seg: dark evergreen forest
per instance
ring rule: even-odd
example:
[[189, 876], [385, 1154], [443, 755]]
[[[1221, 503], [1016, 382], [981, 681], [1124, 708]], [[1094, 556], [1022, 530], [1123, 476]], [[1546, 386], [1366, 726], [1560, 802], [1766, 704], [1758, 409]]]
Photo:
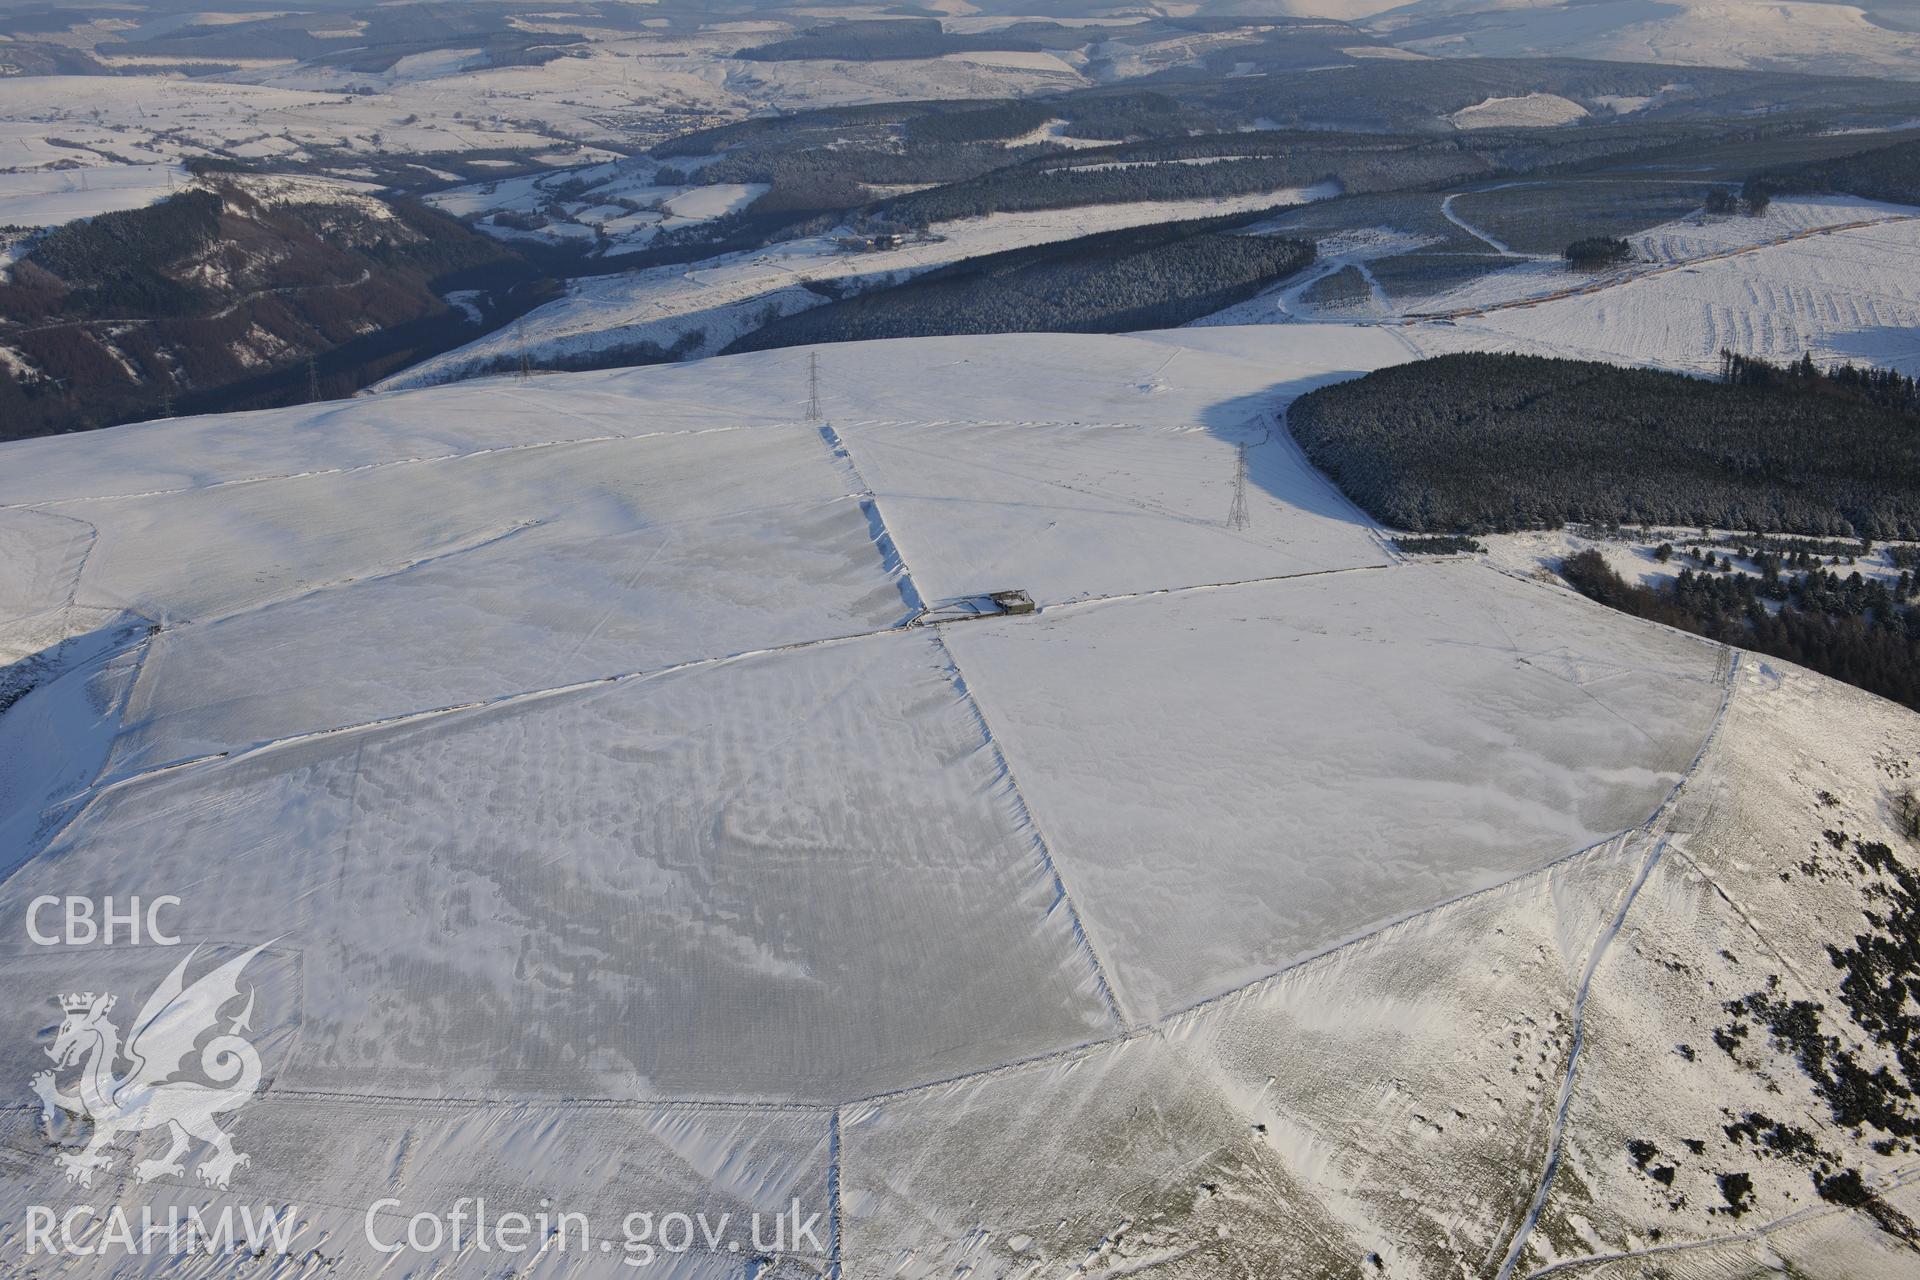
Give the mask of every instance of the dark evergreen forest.
[[1470, 533], [1559, 526], [1568, 522], [1651, 524], [1883, 538], [1920, 537], [1920, 418], [1822, 376], [1720, 382], [1649, 370], [1519, 355], [1470, 354], [1414, 362], [1311, 393], [1293, 404], [1290, 428], [1312, 460], [1371, 515], [1394, 527], [1425, 533]]
[[856, 296], [780, 319], [744, 337], [729, 350], [754, 350], [811, 343], [917, 336], [1040, 331], [1105, 333], [1175, 326], [1229, 306], [1312, 263], [1316, 252], [1312, 243], [1293, 239], [1223, 234], [1216, 219], [1202, 223], [1140, 228], [966, 260], [894, 288]]
[[1910, 141], [1842, 157], [1771, 170], [1747, 180], [1744, 191], [1749, 199], [1776, 194], [1813, 194], [1840, 192], [1896, 203], [1920, 203], [1920, 141]]

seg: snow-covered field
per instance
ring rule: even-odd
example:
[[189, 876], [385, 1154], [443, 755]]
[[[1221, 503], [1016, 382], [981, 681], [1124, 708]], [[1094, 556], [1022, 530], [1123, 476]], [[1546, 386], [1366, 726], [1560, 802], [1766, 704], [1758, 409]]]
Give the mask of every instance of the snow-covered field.
[[[1386, 1275], [1447, 1275], [1641, 1248], [1656, 1220], [1668, 1248], [1724, 1236], [1708, 1195], [1649, 1218], [1620, 1136], [1711, 1138], [1703, 1168], [1746, 1159], [1693, 1101], [1760, 1089], [1732, 1059], [1666, 1060], [1702, 1015], [1642, 952], [1691, 964], [1788, 908], [1772, 877], [1825, 822], [1884, 828], [1872, 761], [1920, 749], [1914, 719], [1824, 681], [1749, 661], [1730, 688], [1728, 653], [1475, 561], [1407, 563], [1298, 457], [1275, 416], [1307, 389], [1409, 357], [1394, 328], [1291, 324], [1110, 337], [1026, 335], [865, 343], [606, 373], [481, 380], [291, 410], [151, 424], [0, 448], [0, 638], [40, 682], [0, 718], [0, 919], [44, 893], [179, 895], [175, 932], [224, 956], [257, 943], [250, 1030], [271, 1082], [231, 1123], [249, 1163], [218, 1193], [172, 1173], [138, 1185], [123, 1160], [86, 1189], [67, 1186], [37, 1108], [0, 1116], [6, 1221], [26, 1205], [297, 1204], [296, 1258], [261, 1260], [248, 1274], [371, 1273], [366, 1208], [382, 1231], [480, 1194], [496, 1213], [552, 1205], [616, 1223], [624, 1212], [819, 1212], [822, 1246], [786, 1250], [781, 1276], [1292, 1275], [1376, 1257]], [[0, 938], [0, 1071], [23, 1082], [44, 1066], [51, 992], [110, 989], [134, 1002], [179, 958], [163, 948], [43, 948]], [[1767, 1220], [1872, 1254], [1871, 1228], [1807, 1214], [1805, 1178], [1757, 1177]], [[940, 605], [1009, 588], [1031, 593], [1036, 614], [939, 623]], [[632, 1274], [620, 1257], [547, 1247], [528, 1274]], [[657, 1274], [736, 1277], [742, 1260], [719, 1244], [673, 1258]], [[1845, 813], [1779, 801], [1756, 834], [1745, 797], [1807, 792], [1809, 767]], [[1748, 921], [1701, 887], [1702, 866], [1742, 881]], [[1645, 1110], [1637, 1078], [1666, 1072], [1673, 1116]], [[1875, 1183], [1900, 1167], [1830, 1133]], [[1823, 880], [1819, 908], [1843, 924], [1851, 887]], [[44, 1274], [93, 1275], [94, 1259], [44, 1259]], [[491, 1264], [472, 1251], [436, 1259], [463, 1275]], [[1564, 1170], [1528, 1215], [1551, 1156]], [[805, 413], [815, 355], [822, 419]]]
[[[1453, 315], [1446, 329], [1418, 325], [1408, 335], [1426, 349], [1516, 349], [1706, 372], [1716, 367], [1723, 348], [1784, 362], [1811, 353], [1819, 363], [1856, 362], [1913, 373], [1920, 367], [1920, 225], [1920, 212], [1881, 206], [1852, 210], [1843, 202], [1821, 202], [1816, 213], [1846, 219], [1826, 229], [1787, 231], [1785, 240], [1748, 247], [1699, 235], [1691, 228], [1650, 233], [1639, 239], [1649, 256], [1673, 254], [1677, 260], [1565, 297], [1547, 296], [1554, 281], [1567, 282], [1568, 274], [1550, 264], [1495, 274], [1460, 292], [1426, 304], [1421, 310]], [[1742, 239], [1766, 228], [1722, 224], [1708, 229]]]
[[[1650, 630], [1618, 629], [1564, 592], [1524, 591], [1476, 566], [1420, 566], [1086, 607], [1025, 628], [1011, 621], [955, 632], [949, 642], [1000, 732], [1029, 804], [1040, 816], [1129, 1013], [1154, 1020], [1431, 905], [1493, 885], [1638, 824], [1690, 762], [1719, 702], [1716, 654]], [[1182, 849], [1173, 868], [1160, 854]]]
[[666, 211], [680, 218], [692, 221], [711, 219], [743, 210], [770, 188], [765, 184], [710, 184], [694, 188], [665, 202]]
[[182, 170], [173, 165], [108, 165], [82, 169], [0, 172], [0, 225], [27, 227], [50, 227], [111, 212], [141, 207], [163, 198], [186, 180]]
[[1520, 97], [1490, 98], [1455, 112], [1449, 117], [1456, 126], [1463, 129], [1525, 127], [1548, 127], [1572, 123], [1586, 117], [1589, 113], [1576, 102], [1553, 94], [1533, 93]]
[[[1778, 198], [1761, 217], [1696, 215], [1631, 236], [1635, 262], [1599, 273], [1571, 273], [1559, 257], [1504, 253], [1514, 261], [1455, 288], [1409, 302], [1394, 300], [1372, 275], [1380, 258], [1421, 250], [1425, 238], [1384, 227], [1325, 236], [1314, 268], [1280, 288], [1201, 321], [1196, 325], [1278, 323], [1389, 325], [1411, 349], [1423, 355], [1465, 350], [1517, 351], [1711, 372], [1724, 349], [1786, 362], [1810, 352], [1819, 363], [1853, 362], [1916, 372], [1920, 357], [1920, 210], [1854, 197]], [[1505, 246], [1442, 199], [1442, 210], [1450, 220], [1497, 251]], [[1358, 274], [1358, 284], [1329, 304], [1318, 297], [1330, 278], [1341, 272]]]
[[1005, 140], [1003, 145], [1010, 149], [1048, 143], [1072, 149], [1096, 148], [1112, 144], [1106, 140], [1073, 137], [1065, 132], [1071, 123], [1064, 119], [1055, 119], [1046, 122], [1027, 133]]
[[[1839, 1014], [1843, 975], [1826, 951], [1891, 901], [1883, 873], [1832, 852], [1853, 839], [1917, 855], [1896, 814], [1920, 750], [1913, 714], [1823, 679], [1598, 607], [1549, 579], [1543, 564], [1589, 544], [1638, 577], [1661, 576], [1646, 535], [1510, 534], [1476, 557], [1408, 558], [1305, 463], [1283, 426], [1297, 395], [1426, 353], [1515, 349], [1707, 371], [1721, 350], [1920, 369], [1920, 211], [1843, 198], [1777, 199], [1763, 218], [1689, 218], [1635, 235], [1632, 267], [1580, 277], [1474, 223], [1473, 200], [1432, 192], [1427, 221], [1326, 234], [1310, 272], [1186, 330], [1109, 337], [1033, 334], [849, 344], [591, 373], [485, 377], [487, 369], [653, 348], [707, 356], [774, 316], [966, 258], [1110, 229], [1323, 198], [1320, 187], [1240, 198], [991, 215], [868, 253], [824, 235], [706, 261], [576, 281], [562, 300], [351, 400], [0, 445], [0, 1079], [0, 1276], [670, 1276], [677, 1280], [1295, 1280], [1300, 1277], [1920, 1280], [1899, 1214], [1920, 1215], [1913, 1151], [1836, 1120], [1791, 1048], [1756, 1029], [1720, 1044], [1727, 1001], [1760, 990]], [[413, 54], [383, 72], [251, 61], [224, 78], [0, 81], [0, 224], [42, 225], [156, 200], [204, 149], [300, 163], [329, 150], [542, 155], [553, 173], [449, 184], [433, 201], [458, 217], [562, 211], [540, 234], [624, 245], [747, 207], [762, 187], [661, 185], [658, 164], [594, 144], [766, 111], [926, 97], [1005, 98], [1233, 57], [1251, 28], [1128, 43], [1125, 18], [1089, 18], [1089, 50], [878, 62], [755, 62], [731, 52], [861, 7], [705, 26], [611, 33], [546, 66], [482, 68], [469, 47]], [[240, 1163], [214, 1188], [146, 1133], [79, 1186], [62, 1175], [87, 1133], [30, 1097], [70, 992], [112, 992], [121, 1026], [192, 947], [196, 968], [252, 950], [242, 1033], [264, 1062], [262, 1093], [229, 1117]], [[1913, 68], [1920, 46], [1840, 5], [1605, 1], [1476, 11], [1403, 56], [1597, 49], [1621, 57]], [[293, 1207], [290, 1254], [25, 1257], [28, 1207]], [[386, 1256], [369, 1240], [478, 1197], [501, 1212], [586, 1214], [600, 1248], [549, 1237], [524, 1256], [437, 1244]], [[42, 946], [18, 927], [39, 898], [179, 898], [168, 922], [185, 946]], [[1783, 1117], [1880, 1197], [1871, 1215], [1822, 1197], [1805, 1161], [1740, 1135], [1736, 1120]], [[1439, 296], [1396, 300], [1373, 266], [1441, 243], [1495, 269]], [[631, 1213], [729, 1215], [732, 1228], [634, 1269]], [[1557, 126], [1586, 109], [1537, 93], [1458, 111], [1458, 127]], [[788, 1211], [821, 1223], [812, 1242], [749, 1243], [744, 1218]], [[1259, 0], [1260, 13], [1373, 17], [1385, 0]], [[270, 199], [356, 198], [353, 183], [251, 178]], [[1425, 0], [1375, 24], [1382, 34], [1463, 6]], [[1026, 592], [1034, 612], [967, 618], [1004, 591]], [[595, 19], [557, 10], [522, 25], [565, 33]], [[1015, 143], [1081, 145], [1054, 119]], [[1841, 1028], [1869, 1068], [1890, 1054]], [[1020, 20], [968, 13], [955, 31]]]

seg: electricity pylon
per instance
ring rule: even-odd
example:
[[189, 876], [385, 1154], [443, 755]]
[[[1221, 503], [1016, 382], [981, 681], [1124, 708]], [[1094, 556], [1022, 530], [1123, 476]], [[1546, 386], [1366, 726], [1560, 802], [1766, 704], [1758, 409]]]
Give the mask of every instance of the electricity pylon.
[[1233, 497], [1226, 525], [1230, 530], [1243, 531], [1249, 527], [1250, 521], [1246, 498], [1248, 463], [1247, 446], [1243, 443], [1237, 447], [1236, 466]]

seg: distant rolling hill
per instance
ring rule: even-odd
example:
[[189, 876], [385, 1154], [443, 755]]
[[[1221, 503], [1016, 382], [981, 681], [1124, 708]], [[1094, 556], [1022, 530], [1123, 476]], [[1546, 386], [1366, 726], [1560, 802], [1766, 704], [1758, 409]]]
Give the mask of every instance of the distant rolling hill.
[[471, 314], [442, 300], [441, 292], [462, 287], [502, 296], [514, 288], [538, 287], [540, 274], [513, 251], [428, 209], [371, 198], [346, 184], [232, 177], [213, 180], [149, 206], [70, 223], [20, 247], [0, 293], [0, 436], [21, 437], [167, 414], [282, 403], [349, 392], [378, 376], [470, 337], [475, 331]]

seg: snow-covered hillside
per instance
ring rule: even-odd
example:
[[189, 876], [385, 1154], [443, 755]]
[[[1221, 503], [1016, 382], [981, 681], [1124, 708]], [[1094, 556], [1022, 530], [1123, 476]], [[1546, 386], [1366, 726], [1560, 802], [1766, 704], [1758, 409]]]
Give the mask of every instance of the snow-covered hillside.
[[826, 303], [828, 294], [806, 286], [824, 282], [854, 291], [889, 284], [964, 259], [1111, 230], [1286, 206], [1336, 194], [1330, 184], [1229, 198], [1116, 203], [1061, 210], [1006, 212], [936, 224], [899, 245], [870, 251], [849, 250], [833, 235], [811, 236], [701, 261], [572, 281], [567, 295], [534, 311], [511, 329], [498, 331], [385, 379], [377, 390], [431, 385], [514, 366], [523, 347], [534, 362], [612, 358], [622, 351], [709, 356], [775, 318]]
[[[1036, 335], [846, 344], [619, 372], [482, 380], [298, 409], [173, 422], [0, 446], [0, 641], [31, 688], [0, 716], [0, 918], [19, 920], [39, 895], [179, 896], [172, 930], [207, 959], [245, 955], [265, 1091], [231, 1122], [241, 1164], [222, 1191], [122, 1155], [69, 1186], [77, 1126], [24, 1107], [0, 1113], [0, 1221], [33, 1206], [298, 1206], [290, 1252], [175, 1260], [179, 1274], [498, 1274], [499, 1255], [439, 1248], [379, 1256], [412, 1215], [483, 1195], [494, 1212], [574, 1211], [615, 1233], [625, 1213], [818, 1214], [820, 1246], [730, 1250], [723, 1235], [639, 1273], [682, 1277], [1513, 1276], [1612, 1255], [1803, 1262], [1845, 1249], [1858, 1274], [1920, 1275], [1888, 1225], [1920, 1208], [1903, 1144], [1880, 1151], [1830, 1122], [1787, 1056], [1712, 1046], [1721, 1001], [1773, 982], [1833, 1003], [1840, 976], [1782, 923], [1802, 911], [1839, 939], [1856, 927], [1872, 869], [1795, 879], [1824, 826], [1902, 849], [1889, 798], [1920, 745], [1920, 720], [1836, 685], [1624, 616], [1476, 560], [1410, 563], [1301, 460], [1276, 418], [1297, 394], [1410, 356], [1395, 328], [1301, 324], [1107, 337]], [[161, 947], [42, 947], [0, 938], [0, 1068], [23, 1083], [45, 1068], [60, 993], [113, 991], [132, 1007], [186, 954]], [[1748, 1148], [1712, 1109], [1723, 1098], [1791, 1115], [1892, 1214], [1879, 1222], [1817, 1195], [1804, 1167]], [[633, 1275], [620, 1248], [573, 1250], [564, 1235], [505, 1265], [533, 1275]], [[951, 621], [986, 592], [1027, 591], [1036, 612]], [[36, 1275], [102, 1275], [100, 1258], [35, 1256]], [[1648, 1178], [1640, 1141], [1680, 1155], [1677, 1185]], [[1750, 1178], [1734, 1223], [1712, 1179]]]
[[0, 225], [31, 228], [55, 227], [70, 221], [150, 204], [183, 185], [187, 178], [179, 167], [164, 164], [142, 165], [127, 164], [78, 169], [0, 172]]
[[1763, 216], [1691, 216], [1629, 236], [1634, 258], [1628, 264], [1596, 272], [1570, 271], [1561, 255], [1517, 253], [1458, 211], [1457, 196], [1431, 196], [1446, 218], [1493, 251], [1482, 273], [1449, 290], [1411, 297], [1391, 295], [1374, 273], [1383, 260], [1421, 251], [1435, 239], [1384, 226], [1322, 237], [1315, 267], [1267, 293], [1196, 323], [1203, 325], [1280, 324], [1387, 325], [1409, 346], [1426, 354], [1473, 350], [1519, 351], [1708, 373], [1717, 367], [1722, 349], [1783, 362], [1810, 354], [1822, 365], [1850, 362], [1915, 372], [1920, 361], [1920, 209], [1849, 197], [1792, 197], [1774, 201]]
[[1788, 361], [1810, 353], [1821, 363], [1853, 362], [1914, 372], [1920, 369], [1920, 272], [1920, 210], [1843, 199], [1782, 202], [1763, 219], [1711, 219], [1668, 226], [1636, 237], [1636, 250], [1646, 261], [1612, 277], [1582, 282], [1553, 260], [1494, 274], [1423, 306], [1423, 314], [1447, 316], [1446, 329], [1420, 324], [1408, 336], [1434, 350], [1518, 350], [1710, 372], [1722, 350]]
[[1404, 34], [1403, 47], [1435, 55], [1484, 57], [1562, 56], [1686, 65], [1740, 67], [1834, 75], [1920, 76], [1920, 36], [1873, 20], [1862, 6], [1813, 0], [1679, 0], [1596, 0], [1581, 3], [1418, 0], [1376, 16], [1373, 27], [1390, 38]]
[[[1521, 254], [1472, 221], [1469, 195], [1420, 195], [1486, 255], [1482, 273], [1449, 290], [1407, 296], [1383, 287], [1372, 268], [1383, 259], [1422, 251], [1433, 236], [1386, 226], [1315, 235], [1319, 253], [1314, 267], [1268, 292], [1195, 323], [1206, 326], [1272, 323], [1396, 324], [1404, 343], [1424, 351], [1515, 348], [1704, 371], [1714, 366], [1723, 347], [1776, 359], [1812, 353], [1823, 362], [1850, 360], [1910, 369], [1920, 354], [1910, 334], [1920, 321], [1920, 277], [1907, 267], [1920, 227], [1914, 208], [1844, 196], [1782, 197], [1762, 217], [1694, 215], [1631, 236], [1636, 261], [1604, 273], [1571, 272], [1558, 254]], [[895, 247], [853, 252], [833, 236], [816, 236], [697, 262], [574, 281], [566, 294], [517, 323], [386, 378], [380, 390], [428, 386], [517, 367], [522, 348], [534, 365], [712, 355], [775, 318], [825, 304], [829, 294], [811, 283], [856, 290], [885, 287], [961, 259], [1117, 228], [1316, 201], [1338, 193], [1323, 186], [1219, 200], [1143, 202], [1003, 214], [939, 224]], [[1246, 228], [1247, 234], [1299, 234], [1301, 229], [1271, 221]], [[1494, 191], [1544, 185], [1522, 180], [1497, 185]]]
[[[989, 98], [1074, 89], [1088, 81], [1054, 55], [983, 54], [875, 62], [755, 62], [732, 56], [755, 41], [756, 31], [718, 25], [698, 32], [599, 33], [577, 53], [537, 65], [476, 66], [475, 49], [445, 49], [403, 58], [381, 73], [283, 58], [237, 60], [218, 78], [181, 79], [172, 63], [149, 69], [137, 55], [107, 55], [116, 75], [0, 76], [0, 169], [163, 163], [210, 154], [286, 167], [320, 164], [343, 176], [356, 176], [354, 157], [456, 157], [466, 152], [511, 153], [556, 165], [592, 163], [636, 150], [636, 138], [655, 139], [758, 112], [908, 99]], [[759, 38], [776, 39], [790, 28], [773, 22], [758, 28]], [[413, 171], [431, 177], [431, 163], [420, 163]]]

